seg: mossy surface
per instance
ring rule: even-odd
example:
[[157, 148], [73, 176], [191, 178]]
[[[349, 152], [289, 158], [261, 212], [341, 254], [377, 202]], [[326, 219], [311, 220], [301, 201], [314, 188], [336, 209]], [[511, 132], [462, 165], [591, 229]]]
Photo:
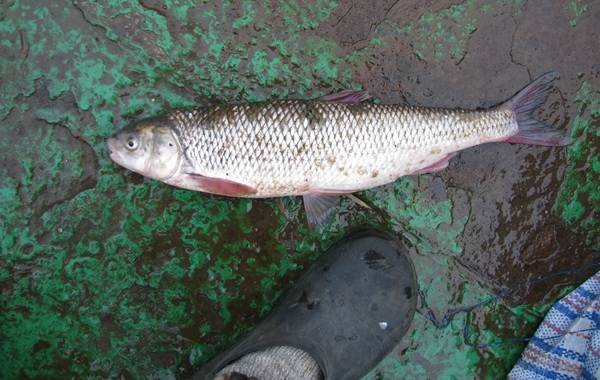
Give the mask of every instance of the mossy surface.
[[585, 235], [586, 243], [593, 246], [595, 250], [600, 251], [600, 163], [600, 89], [594, 86], [587, 81], [583, 81], [575, 96], [577, 111], [571, 123], [571, 133], [572, 143], [568, 149], [569, 166], [566, 172], [563, 186], [556, 202], [554, 210], [575, 232]]
[[[367, 88], [398, 103], [408, 94], [439, 84], [426, 73], [462, 68], [477, 51], [469, 42], [486, 22], [505, 11], [480, 1], [443, 2], [432, 8], [417, 2], [408, 6], [392, 2], [370, 10], [361, 5], [323, 0], [281, 3], [244, 1], [200, 2], [190, 0], [75, 2], [12, 0], [0, 4], [0, 321], [0, 378], [186, 378], [197, 367], [239, 338], [267, 314], [288, 285], [330, 245], [358, 227], [370, 226], [392, 232], [410, 246], [421, 288], [421, 305], [410, 334], [367, 378], [443, 377], [503, 377], [524, 345], [520, 338], [528, 337], [559, 292], [514, 306], [498, 295], [494, 286], [465, 265], [464, 233], [475, 215], [487, 215], [488, 209], [476, 208], [471, 191], [460, 187], [444, 174], [404, 177], [390, 185], [358, 194], [382, 212], [374, 213], [343, 199], [334, 222], [316, 230], [308, 229], [300, 199], [229, 199], [178, 189], [128, 172], [109, 161], [104, 139], [131, 121], [176, 108], [216, 102], [253, 101], [283, 98], [312, 98], [342, 89], [367, 87], [384, 77], [382, 88]], [[563, 185], [553, 210], [573, 233], [573, 240], [585, 237], [590, 252], [598, 226], [598, 86], [588, 78], [574, 77], [579, 90], [566, 100], [575, 105], [571, 122], [575, 144], [568, 148], [564, 182], [553, 185], [554, 194]], [[563, 25], [581, 34], [595, 6], [576, 3], [562, 9], [577, 20], [576, 26]], [[457, 81], [451, 78], [439, 88], [440, 103], [458, 102]], [[497, 3], [515, 17], [527, 11], [521, 1]], [[488, 84], [488, 74], [470, 78], [474, 92]], [[492, 160], [485, 168], [489, 181], [503, 177]], [[516, 80], [493, 96], [502, 101], [507, 90], [524, 84]], [[506, 73], [519, 68], [504, 51]], [[584, 279], [583, 273], [568, 279], [571, 285]], [[384, 89], [395, 84], [404, 86], [400, 92]], [[479, 99], [479, 91], [464, 98]], [[540, 149], [531, 155], [547, 157]]]

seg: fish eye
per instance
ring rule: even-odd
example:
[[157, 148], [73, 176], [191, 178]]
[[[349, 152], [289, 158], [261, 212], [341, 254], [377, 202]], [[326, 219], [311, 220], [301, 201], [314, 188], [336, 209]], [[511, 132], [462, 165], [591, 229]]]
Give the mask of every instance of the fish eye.
[[138, 146], [138, 142], [136, 138], [132, 136], [128, 138], [126, 142], [126, 147], [130, 150], [135, 150]]

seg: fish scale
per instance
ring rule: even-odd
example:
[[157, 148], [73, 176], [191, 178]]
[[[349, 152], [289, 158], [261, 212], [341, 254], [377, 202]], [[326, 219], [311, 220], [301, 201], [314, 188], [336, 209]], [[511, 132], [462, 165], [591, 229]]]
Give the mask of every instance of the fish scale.
[[464, 111], [366, 103], [346, 104], [332, 102], [289, 100], [251, 104], [222, 106], [208, 110], [197, 110], [193, 112], [177, 111], [170, 115], [187, 159], [188, 170], [212, 177], [223, 178], [256, 188], [255, 197], [303, 194], [310, 191], [339, 192], [351, 192], [383, 184], [427, 166], [457, 150], [480, 143], [486, 139], [499, 139], [513, 135], [518, 130], [512, 111], [502, 107], [485, 111]]

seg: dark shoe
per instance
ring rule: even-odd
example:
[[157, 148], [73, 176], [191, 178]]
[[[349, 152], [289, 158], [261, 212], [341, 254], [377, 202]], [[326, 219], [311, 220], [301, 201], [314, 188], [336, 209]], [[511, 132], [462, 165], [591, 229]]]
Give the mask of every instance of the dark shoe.
[[230, 349], [209, 362], [195, 375], [194, 379], [211, 380], [218, 371], [246, 354], [277, 346], [291, 346], [303, 350], [312, 356], [321, 368], [324, 379], [359, 379], [381, 361], [383, 357], [395, 347], [408, 329], [413, 318], [417, 300], [417, 284], [413, 265], [405, 250], [396, 240], [378, 232], [367, 231], [354, 234], [332, 247], [297, 281], [278, 305], [256, 329]]

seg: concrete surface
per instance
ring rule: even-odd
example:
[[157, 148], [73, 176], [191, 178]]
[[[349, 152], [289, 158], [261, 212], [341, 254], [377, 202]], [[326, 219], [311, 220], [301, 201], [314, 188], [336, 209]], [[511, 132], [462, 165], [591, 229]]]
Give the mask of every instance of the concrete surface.
[[[359, 226], [370, 225], [394, 232], [410, 244], [421, 288], [419, 312], [408, 335], [367, 379], [436, 378], [501, 378], [508, 372], [550, 304], [599, 269], [600, 155], [600, 4], [594, 0], [530, 1], [281, 1], [199, 2], [188, 0], [118, 0], [90, 1], [6, 0], [0, 4], [0, 342], [0, 378], [183, 378], [254, 326], [287, 287], [327, 246]], [[344, 200], [336, 222], [313, 232], [306, 227], [300, 199], [264, 200], [234, 200], [176, 189], [129, 172], [109, 162], [104, 139], [133, 120], [180, 107], [215, 101], [310, 98], [342, 89], [363, 87], [381, 101], [464, 108], [486, 107], [504, 101], [538, 75], [554, 68], [562, 77], [540, 116], [572, 133], [575, 143], [564, 150], [492, 143], [462, 152], [439, 174], [402, 178], [392, 185], [359, 194], [386, 212], [375, 215]]]

